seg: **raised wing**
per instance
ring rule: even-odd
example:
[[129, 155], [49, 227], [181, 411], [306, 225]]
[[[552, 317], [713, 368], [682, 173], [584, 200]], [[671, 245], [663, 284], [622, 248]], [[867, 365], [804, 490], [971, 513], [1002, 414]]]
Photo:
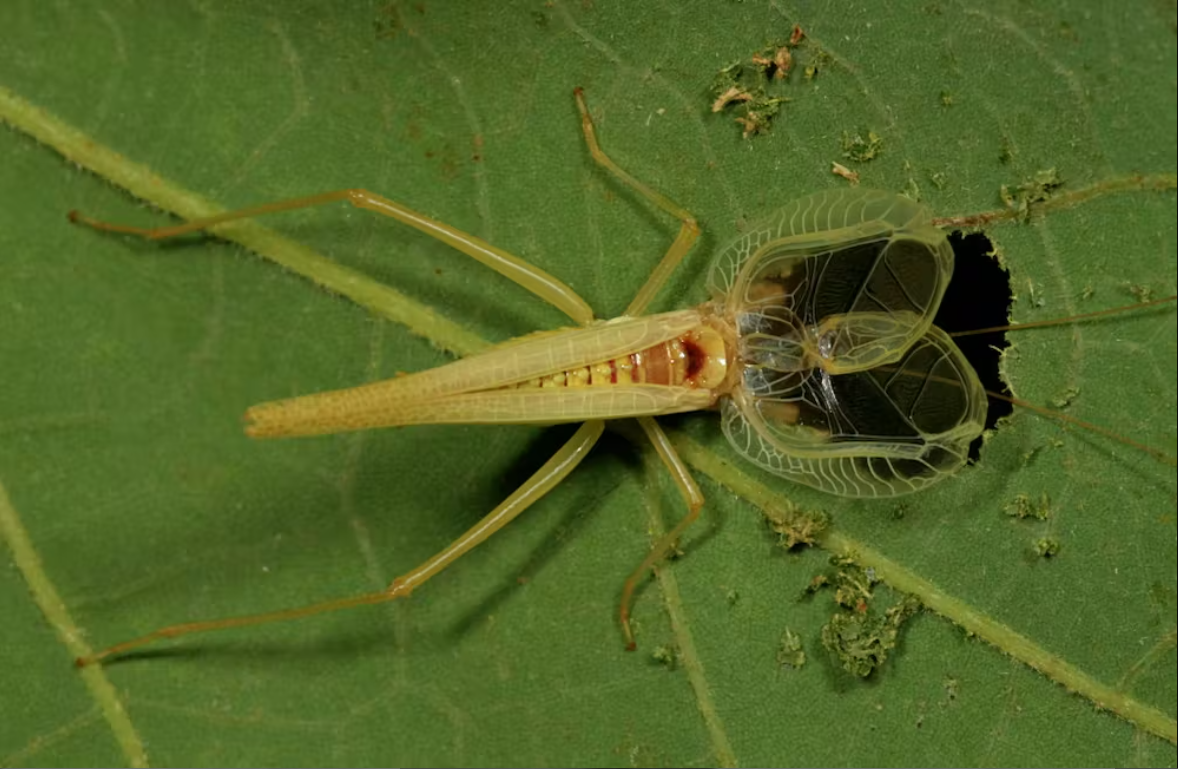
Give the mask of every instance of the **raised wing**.
[[784, 371], [807, 371], [818, 366], [831, 373], [849, 373], [895, 360], [929, 328], [952, 273], [953, 253], [943, 232], [932, 225], [929, 210], [909, 199], [890, 193], [866, 190], [833, 190], [799, 199], [751, 228], [719, 254], [708, 280], [715, 301], [736, 320], [742, 360]]
[[974, 371], [952, 340], [941, 329], [932, 327], [893, 362], [858, 372], [833, 374], [818, 367], [805, 372], [783, 373], [765, 369], [745, 369], [744, 382], [723, 405], [723, 425], [726, 436], [740, 453], [764, 469], [824, 491], [845, 496], [888, 497], [915, 491], [955, 472], [967, 459], [969, 445], [983, 430], [987, 404], [985, 392]]

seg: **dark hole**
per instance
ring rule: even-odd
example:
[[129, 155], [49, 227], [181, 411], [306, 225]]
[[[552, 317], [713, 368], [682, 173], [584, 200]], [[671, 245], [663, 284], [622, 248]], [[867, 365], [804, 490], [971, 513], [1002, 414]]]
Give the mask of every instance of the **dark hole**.
[[[948, 237], [955, 256], [954, 274], [934, 321], [937, 326], [949, 333], [1007, 324], [1012, 300], [1009, 275], [991, 255], [992, 242], [982, 233], [953, 232]], [[999, 394], [1010, 395], [1009, 390], [999, 376], [1000, 349], [1004, 349], [1009, 345], [1004, 332], [989, 334], [959, 337], [954, 340], [978, 374], [983, 387]], [[1010, 415], [1014, 407], [1007, 402], [990, 397], [986, 423], [987, 430], [992, 430], [1000, 418]], [[970, 446], [970, 462], [977, 461], [981, 443], [980, 437]]]

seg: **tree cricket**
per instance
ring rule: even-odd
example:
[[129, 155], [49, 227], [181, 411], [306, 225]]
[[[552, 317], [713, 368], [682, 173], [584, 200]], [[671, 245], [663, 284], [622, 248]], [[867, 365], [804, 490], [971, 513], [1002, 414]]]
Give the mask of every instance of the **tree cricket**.
[[[698, 517], [705, 498], [655, 416], [718, 408], [724, 433], [739, 454], [766, 471], [838, 496], [883, 498], [914, 492], [950, 477], [967, 462], [969, 446], [984, 430], [988, 393], [951, 337], [932, 323], [953, 271], [953, 252], [940, 225], [978, 226], [986, 217], [935, 220], [927, 208], [901, 195], [857, 188], [825, 191], [799, 199], [749, 227], [717, 255], [708, 277], [710, 300], [695, 308], [645, 316], [646, 309], [701, 234], [692, 214], [626, 172], [601, 149], [583, 93], [578, 87], [575, 96], [585, 142], [594, 161], [618, 181], [679, 222], [679, 233], [620, 318], [602, 321], [565, 282], [480, 239], [364, 189], [349, 189], [256, 206], [174, 226], [148, 230], [105, 223], [71, 212], [70, 220], [94, 229], [160, 240], [197, 232], [225, 222], [341, 201], [396, 219], [470, 256], [562, 311], [576, 327], [527, 335], [440, 367], [360, 386], [255, 405], [246, 412], [246, 434], [256, 438], [296, 437], [405, 425], [583, 423], [570, 439], [515, 492], [441, 552], [398, 577], [383, 591], [266, 613], [168, 626], [77, 660], [79, 666], [99, 662], [165, 638], [285, 620], [406, 597], [532, 505], [571, 473], [602, 435], [605, 419], [636, 418], [676, 483], [688, 512], [652, 549], [624, 583], [618, 614], [627, 648], [636, 648], [629, 615], [635, 588]], [[1025, 329], [1175, 301], [1170, 297], [1123, 308], [1016, 327]], [[1153, 453], [1160, 452], [1066, 415], [1055, 415]]]

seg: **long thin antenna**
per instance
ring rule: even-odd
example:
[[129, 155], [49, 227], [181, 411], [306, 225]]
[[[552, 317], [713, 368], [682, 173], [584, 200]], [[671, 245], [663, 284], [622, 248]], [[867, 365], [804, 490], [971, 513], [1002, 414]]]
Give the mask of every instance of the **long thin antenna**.
[[985, 390], [988, 396], [1035, 412], [1067, 423], [1076, 425], [1145, 452], [1172, 466], [1178, 466], [1178, 458], [1152, 446], [1147, 445], [1103, 427], [1059, 411], [1039, 406], [1019, 398], [995, 392], [990, 390]]
[[[1137, 441], [1098, 425], [1056, 410], [1049, 409], [1015, 397], [989, 390], [984, 390], [989, 397], [1089, 430], [1144, 452], [1171, 466], [1178, 466], [1178, 459], [1164, 451]], [[962, 331], [950, 333], [950, 337], [960, 337], [1072, 324], [1077, 321], [1086, 320], [1153, 307], [1178, 301], [1178, 294], [1166, 297], [1114, 308], [1060, 318]]]
[[998, 326], [948, 333], [952, 337], [960, 337], [985, 334], [1071, 324], [1073, 322], [1138, 310], [1178, 301], [1178, 294], [1167, 297], [1130, 305], [1061, 318]]

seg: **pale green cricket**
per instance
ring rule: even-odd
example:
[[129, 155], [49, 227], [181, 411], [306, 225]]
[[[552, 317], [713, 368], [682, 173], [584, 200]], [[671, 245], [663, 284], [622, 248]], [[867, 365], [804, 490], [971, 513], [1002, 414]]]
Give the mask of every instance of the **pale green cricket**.
[[[563, 281], [484, 241], [366, 190], [350, 189], [248, 208], [172, 227], [145, 229], [109, 224], [71, 213], [71, 220], [102, 230], [162, 240], [238, 219], [340, 201], [395, 218], [471, 256], [567, 314], [578, 327], [528, 335], [438, 368], [352, 388], [259, 404], [246, 411], [247, 433], [258, 438], [314, 435], [404, 425], [456, 423], [523, 424], [584, 423], [561, 449], [514, 493], [440, 553], [395, 579], [384, 591], [267, 613], [169, 626], [79, 659], [78, 665], [94, 663], [164, 638], [288, 619], [403, 598], [504, 526], [563, 480], [591, 450], [609, 419], [636, 417], [681, 490], [689, 512], [655, 546], [624, 584], [619, 617], [628, 649], [635, 647], [628, 617], [635, 586], [698, 517], [705, 497], [654, 417], [718, 407], [727, 439], [751, 463], [792, 481], [846, 497], [888, 497], [915, 492], [950, 476], [967, 462], [969, 446], [984, 430], [988, 394], [958, 346], [932, 322], [953, 272], [953, 251], [928, 209], [901, 195], [861, 189], [836, 189], [800, 198], [752, 226], [720, 252], [709, 273], [710, 301], [692, 309], [643, 316], [648, 306], [701, 233], [692, 214], [622, 170], [600, 149], [582, 91], [574, 93], [591, 157], [624, 184], [682, 223], [677, 237], [621, 317], [599, 322], [588, 304]], [[1175, 301], [1172, 297], [1126, 308], [1018, 327], [1025, 328]], [[1064, 415], [1060, 417], [1147, 450], [1156, 451]], [[969, 227], [969, 217], [944, 221]]]

